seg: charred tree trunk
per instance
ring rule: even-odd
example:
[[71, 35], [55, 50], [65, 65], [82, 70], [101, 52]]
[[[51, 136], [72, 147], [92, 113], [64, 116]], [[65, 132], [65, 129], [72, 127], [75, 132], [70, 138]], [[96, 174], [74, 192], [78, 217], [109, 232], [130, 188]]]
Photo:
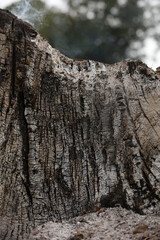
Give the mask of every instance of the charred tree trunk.
[[70, 218], [78, 214], [84, 209], [90, 210], [95, 202], [99, 202], [103, 206], [112, 208], [116, 203], [140, 213], [159, 211], [160, 188], [160, 79], [158, 74], [139, 61], [126, 61], [112, 65], [108, 65], [92, 61], [75, 61], [67, 58], [54, 49], [29, 25], [23, 22], [8, 12], [0, 10], [0, 224], [0, 240], [22, 239], [29, 234], [32, 227], [54, 219]]

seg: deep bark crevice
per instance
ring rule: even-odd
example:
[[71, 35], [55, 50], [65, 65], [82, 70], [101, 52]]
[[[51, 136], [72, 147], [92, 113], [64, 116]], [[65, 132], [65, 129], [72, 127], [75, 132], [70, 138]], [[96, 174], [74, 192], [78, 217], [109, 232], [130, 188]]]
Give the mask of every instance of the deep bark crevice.
[[149, 198], [150, 202], [150, 204], [155, 197], [158, 201], [160, 201], [160, 197], [156, 194], [153, 188], [153, 186], [152, 186], [147, 174], [146, 174], [145, 170], [142, 170], [142, 173], [144, 178], [146, 182], [147, 188], [149, 189], [150, 193], [150, 200]]
[[29, 161], [28, 157], [29, 151], [29, 142], [28, 127], [27, 120], [26, 120], [24, 112], [25, 112], [25, 104], [24, 95], [23, 91], [20, 91], [17, 98], [17, 101], [19, 113], [19, 118], [20, 128], [22, 139], [22, 156], [23, 166], [23, 170], [24, 180], [22, 176], [22, 181], [25, 187], [29, 200], [32, 206], [32, 195], [30, 189], [30, 180], [29, 165]]
[[[15, 87], [16, 71], [16, 59], [17, 61], [16, 56], [16, 45], [15, 36], [13, 36], [12, 51], [12, 59], [11, 68], [12, 66], [11, 75], [11, 98], [15, 97], [14, 96], [15, 91]], [[13, 18], [12, 25], [12, 30], [14, 33], [15, 21]]]

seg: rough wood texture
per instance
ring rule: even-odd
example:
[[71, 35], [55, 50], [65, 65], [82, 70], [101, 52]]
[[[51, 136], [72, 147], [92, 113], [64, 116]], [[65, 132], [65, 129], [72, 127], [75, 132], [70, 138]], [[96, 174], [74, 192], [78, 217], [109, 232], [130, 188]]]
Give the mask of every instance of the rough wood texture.
[[0, 224], [0, 239], [7, 240], [23, 239], [30, 231], [32, 227], [54, 219], [70, 218], [85, 210], [90, 210], [96, 201], [103, 206], [113, 206], [117, 204], [143, 214], [148, 211], [159, 212], [160, 188], [160, 89], [159, 73], [150, 69], [140, 61], [125, 61], [117, 64], [111, 65], [90, 61], [75, 61], [67, 58], [54, 49], [29, 25], [23, 22], [8, 12], [0, 10]]

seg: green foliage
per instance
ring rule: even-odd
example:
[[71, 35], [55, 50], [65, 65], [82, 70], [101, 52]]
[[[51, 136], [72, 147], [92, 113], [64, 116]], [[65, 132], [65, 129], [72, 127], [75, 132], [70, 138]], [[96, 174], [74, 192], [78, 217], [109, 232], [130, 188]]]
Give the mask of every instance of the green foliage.
[[[91, 59], [104, 62], [111, 63], [130, 57], [130, 51], [132, 48], [134, 42], [142, 42], [146, 29], [143, 18], [144, 8], [138, 5], [138, 0], [68, 0], [69, 9], [68, 13], [60, 12], [53, 8], [49, 10], [43, 1], [37, 0], [31, 0], [31, 5], [37, 9], [43, 14], [42, 19], [42, 23], [35, 21], [35, 26], [40, 32], [49, 42], [52, 46], [58, 49], [63, 53], [70, 57], [78, 59]], [[138, 55], [138, 51], [135, 47], [134, 51], [137, 51], [137, 57]], [[143, 34], [138, 34], [140, 32]]]

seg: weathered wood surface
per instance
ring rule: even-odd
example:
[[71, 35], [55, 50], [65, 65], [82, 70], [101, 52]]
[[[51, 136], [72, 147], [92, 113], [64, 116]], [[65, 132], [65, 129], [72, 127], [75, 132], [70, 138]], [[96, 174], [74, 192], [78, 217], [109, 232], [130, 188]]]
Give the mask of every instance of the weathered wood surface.
[[94, 203], [98, 201], [102, 206], [111, 207], [118, 203], [139, 213], [159, 211], [160, 193], [160, 82], [159, 72], [155, 72], [139, 61], [126, 61], [112, 65], [108, 65], [92, 61], [74, 61], [64, 56], [54, 49], [30, 26], [6, 11], [0, 10], [0, 240], [23, 239], [29, 232], [31, 228], [47, 221], [72, 217], [83, 211], [91, 209]]

